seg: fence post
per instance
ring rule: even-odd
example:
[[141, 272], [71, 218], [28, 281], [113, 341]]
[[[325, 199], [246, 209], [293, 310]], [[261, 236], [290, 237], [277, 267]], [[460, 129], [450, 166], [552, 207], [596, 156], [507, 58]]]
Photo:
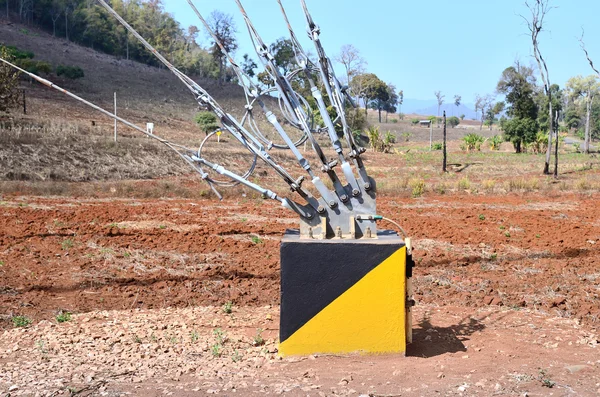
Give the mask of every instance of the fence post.
[[26, 97], [26, 92], [24, 88], [22, 91], [23, 109], [23, 114], [27, 114]]
[[[114, 113], [115, 117], [117, 116], [117, 95], [115, 91], [114, 93]], [[114, 120], [114, 142], [117, 142], [117, 122], [116, 118]]]
[[446, 113], [444, 110], [443, 115], [443, 172], [447, 172], [447, 145], [446, 147], [447, 141], [447, 128]]

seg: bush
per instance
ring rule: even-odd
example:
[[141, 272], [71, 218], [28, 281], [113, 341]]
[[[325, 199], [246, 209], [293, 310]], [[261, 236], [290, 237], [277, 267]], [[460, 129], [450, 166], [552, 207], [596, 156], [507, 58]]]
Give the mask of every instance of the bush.
[[432, 144], [432, 150], [442, 150], [443, 148], [443, 144], [440, 142], [436, 142]]
[[529, 148], [533, 151], [531, 152], [538, 154], [544, 152], [547, 146], [548, 140], [548, 134], [547, 134], [543, 132], [538, 132], [536, 135], [535, 140], [529, 144]]
[[57, 66], [56, 71], [57, 76], [65, 76], [66, 78], [73, 79], [83, 78], [84, 77], [84, 73], [82, 69], [80, 67], [76, 66], [70, 66], [61, 65]]
[[207, 111], [201, 111], [195, 115], [194, 120], [203, 132], [208, 135], [211, 132], [220, 128], [220, 126], [217, 122], [217, 118], [215, 114], [211, 112]]
[[49, 63], [40, 61], [35, 61], [28, 58], [23, 58], [25, 59], [20, 59], [15, 62], [15, 64], [28, 72], [38, 75], [42, 73], [46, 74], [50, 74], [52, 71], [52, 67]]
[[502, 136], [498, 135], [494, 135], [491, 139], [490, 137], [490, 150], [499, 150], [501, 145], [504, 140]]
[[14, 316], [11, 318], [12, 324], [13, 322], [13, 327], [17, 328], [20, 327], [26, 327], [30, 325], [32, 321], [28, 317], [22, 316]]
[[14, 46], [5, 46], [6, 49], [9, 55], [18, 60], [21, 59], [31, 59], [34, 57], [34, 53], [29, 51], [23, 51]]
[[464, 148], [465, 147], [467, 151], [477, 150], [478, 152], [481, 148], [481, 145], [484, 141], [484, 137], [475, 133], [469, 133], [463, 137]]
[[393, 117], [390, 121], [390, 122], [396, 124], [394, 123], [398, 123], [398, 119], [394, 118]]
[[378, 127], [371, 127], [365, 131], [366, 134], [369, 139], [370, 145], [374, 151], [379, 152], [389, 153], [392, 147], [395, 142], [395, 137], [392, 133], [388, 131], [382, 136], [380, 132]]
[[447, 124], [452, 128], [454, 128], [461, 123], [459, 118], [455, 116], [450, 116], [452, 117], [447, 118]]
[[412, 135], [410, 132], [403, 132], [401, 135], [405, 142], [409, 142], [409, 140]]
[[413, 118], [412, 120], [411, 118], [411, 122], [414, 126], [415, 125], [419, 123], [419, 119]]

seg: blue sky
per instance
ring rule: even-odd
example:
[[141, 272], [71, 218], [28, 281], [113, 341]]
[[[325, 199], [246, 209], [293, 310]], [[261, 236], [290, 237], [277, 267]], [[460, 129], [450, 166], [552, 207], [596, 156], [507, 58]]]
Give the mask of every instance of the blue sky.
[[[517, 59], [527, 63], [534, 63], [526, 25], [518, 14], [529, 15], [522, 0], [372, 0], [363, 2], [344, 0], [306, 0], [315, 21], [321, 28], [322, 41], [329, 56], [333, 58], [344, 44], [353, 44], [368, 62], [368, 71], [404, 90], [405, 98], [426, 100], [434, 98], [434, 91], [441, 90], [449, 103], [455, 94], [461, 95], [464, 103], [473, 103], [475, 94], [493, 94], [502, 71]], [[570, 77], [592, 73], [577, 40], [584, 26], [586, 46], [596, 64], [600, 67], [600, 26], [597, 22], [600, 11], [600, 0], [553, 0], [554, 7], [547, 16], [544, 32], [540, 36], [541, 50], [547, 61], [552, 82], [563, 86]], [[276, 0], [241, 0], [264, 40], [269, 43], [283, 36], [288, 37]], [[233, 0], [194, 0], [198, 9], [206, 17], [215, 9], [233, 15], [237, 24], [239, 47], [235, 57], [239, 59], [247, 52], [256, 60], [244, 23]], [[304, 33], [306, 24], [299, 0], [283, 0], [294, 29], [307, 49], [313, 47]], [[166, 11], [171, 12], [182, 26], [201, 25], [184, 0], [169, 0], [164, 2]], [[207, 46], [211, 41], [204, 35], [200, 35], [200, 44]]]

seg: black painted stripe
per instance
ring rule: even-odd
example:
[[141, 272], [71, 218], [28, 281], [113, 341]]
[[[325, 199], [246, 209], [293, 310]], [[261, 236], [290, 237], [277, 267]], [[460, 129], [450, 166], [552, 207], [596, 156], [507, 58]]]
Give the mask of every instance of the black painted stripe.
[[404, 246], [401, 240], [396, 236], [374, 240], [300, 240], [296, 233], [287, 233], [281, 244], [281, 303], [280, 342], [284, 341], [322, 310], [400, 248]]

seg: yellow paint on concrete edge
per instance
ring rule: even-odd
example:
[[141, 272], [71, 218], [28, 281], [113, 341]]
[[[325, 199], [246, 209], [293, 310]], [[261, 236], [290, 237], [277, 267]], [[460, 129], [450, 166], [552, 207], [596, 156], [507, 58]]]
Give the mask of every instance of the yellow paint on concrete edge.
[[406, 248], [401, 248], [384, 261], [331, 303], [283, 342], [279, 345], [279, 354], [283, 356], [292, 355], [302, 355], [318, 353], [339, 353], [362, 352], [369, 353], [406, 352], [405, 307], [405, 287]]

